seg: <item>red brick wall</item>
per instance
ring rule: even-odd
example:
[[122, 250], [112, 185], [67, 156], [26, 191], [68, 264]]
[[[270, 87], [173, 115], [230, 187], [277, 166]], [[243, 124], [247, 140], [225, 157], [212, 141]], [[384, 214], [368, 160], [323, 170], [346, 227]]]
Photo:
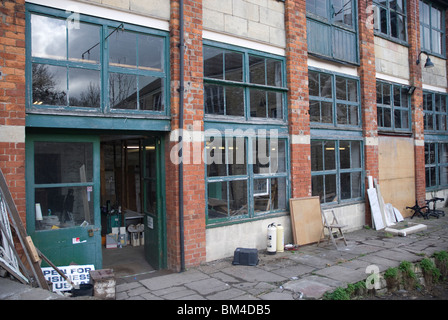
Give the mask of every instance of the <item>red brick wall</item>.
[[[378, 130], [376, 100], [376, 76], [375, 61], [374, 38], [374, 32], [370, 21], [372, 13], [369, 9], [372, 4], [372, 0], [360, 0], [358, 3], [358, 18], [360, 65], [358, 71], [360, 79], [361, 95], [361, 103], [363, 134], [366, 142], [364, 146], [364, 160], [366, 180], [365, 179], [366, 191], [368, 187], [367, 177], [371, 176], [375, 179], [379, 179], [378, 139]], [[366, 209], [365, 224], [371, 224], [371, 218], [370, 207], [366, 193]]]
[[419, 11], [419, 0], [407, 0], [407, 12], [412, 12], [416, 14], [408, 14], [408, 31], [409, 55], [410, 84], [416, 87], [416, 89], [411, 97], [412, 117], [412, 128], [414, 136], [414, 147], [415, 157], [414, 161], [415, 165], [415, 193], [416, 199], [420, 205], [425, 205], [425, 191], [426, 187], [425, 182], [425, 167], [424, 144], [424, 133], [422, 83], [422, 79], [421, 64], [417, 66], [416, 62], [420, 49], [420, 34]]
[[289, 131], [290, 135], [300, 136], [303, 140], [299, 143], [295, 143], [291, 138], [290, 160], [291, 176], [291, 198], [311, 196], [311, 175], [310, 144], [306, 140], [310, 135], [309, 104], [308, 81], [307, 49], [306, 26], [306, 2], [298, 0], [285, 0], [285, 7], [286, 49], [286, 65], [287, 81], [289, 90], [288, 95], [288, 109]]
[[[184, 156], [183, 163], [183, 199], [185, 267], [197, 265], [206, 260], [205, 235], [205, 167], [202, 161], [193, 161], [193, 150], [201, 150], [202, 146], [200, 142], [186, 142], [182, 146]], [[184, 35], [185, 43], [184, 66], [184, 75], [183, 130], [194, 131], [203, 131], [203, 70], [202, 47], [202, 0], [184, 0]], [[179, 166], [172, 163], [169, 155], [172, 147], [176, 145], [176, 141], [167, 142], [166, 157], [167, 173], [166, 177], [167, 207], [167, 240], [168, 268], [173, 269], [179, 269], [180, 265], [179, 216], [179, 201], [178, 197], [179, 183], [178, 178]], [[179, 0], [172, 0], [171, 5], [171, 17], [170, 21], [171, 27], [171, 98], [172, 130], [179, 129], [179, 69], [179, 43], [180, 39], [179, 26]]]
[[[20, 126], [24, 133], [25, 119], [25, 9], [24, 0], [14, 1], [5, 0], [0, 2], [0, 70], [2, 73], [2, 78], [0, 81], [0, 126]], [[11, 193], [24, 224], [26, 223], [25, 177], [25, 145], [24, 141], [19, 141], [5, 137], [0, 136], [0, 168], [5, 176], [7, 182]]]

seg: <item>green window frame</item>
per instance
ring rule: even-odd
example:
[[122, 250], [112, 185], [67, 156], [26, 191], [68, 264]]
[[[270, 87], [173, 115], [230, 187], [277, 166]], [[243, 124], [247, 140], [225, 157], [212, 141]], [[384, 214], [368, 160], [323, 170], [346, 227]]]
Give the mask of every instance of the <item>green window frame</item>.
[[407, 17], [406, 0], [372, 0], [375, 7], [374, 26], [374, 30], [375, 34], [383, 36], [389, 39], [403, 43], [407, 43]]
[[444, 58], [446, 53], [445, 42], [445, 10], [430, 2], [419, 0], [420, 24], [420, 39], [421, 49], [426, 52], [440, 57]]
[[312, 127], [331, 127], [341, 129], [346, 128], [357, 129], [361, 129], [361, 106], [359, 92], [359, 79], [345, 75], [326, 72], [315, 69], [309, 69], [309, 79], [310, 121]]
[[311, 164], [312, 196], [319, 196], [322, 204], [335, 204], [351, 202], [363, 199], [364, 191], [363, 149], [363, 143], [359, 140], [349, 140], [341, 139], [337, 140], [323, 139], [311, 139]]
[[408, 132], [412, 130], [410, 123], [411, 119], [411, 106], [408, 92], [409, 88], [408, 86], [377, 80], [376, 84], [377, 116], [378, 129], [381, 131]]
[[49, 8], [30, 4], [26, 4], [27, 53], [27, 113], [49, 113], [87, 115], [108, 116], [121, 115], [139, 118], [151, 116], [169, 116], [169, 36], [167, 32], [115, 21]]
[[431, 190], [446, 188], [448, 185], [448, 142], [425, 142], [425, 175], [426, 189]]
[[424, 131], [428, 133], [434, 132], [435, 133], [447, 133], [448, 105], [448, 95], [442, 93], [426, 91], [423, 91], [423, 99], [424, 121]]
[[338, 61], [342, 61], [354, 64], [359, 64], [357, 16], [357, 1], [353, 0], [306, 0], [307, 28], [307, 34], [308, 52], [318, 56], [323, 56]]
[[217, 131], [210, 135], [210, 131], [206, 131], [205, 152], [204, 158], [206, 165], [207, 225], [211, 225], [257, 218], [272, 214], [281, 213], [288, 211], [289, 188], [288, 161], [288, 138], [250, 135], [224, 135]]
[[208, 41], [204, 41], [204, 104], [205, 120], [214, 121], [253, 122], [254, 123], [267, 121], [274, 124], [284, 124], [287, 120], [286, 95], [288, 90], [286, 86], [285, 63], [285, 58], [275, 55], [244, 48]]
[[[99, 225], [97, 220], [99, 211], [100, 173], [97, 164], [100, 160], [99, 147], [99, 138], [73, 135], [68, 136], [50, 135], [31, 135], [26, 141], [27, 171], [27, 210], [32, 214], [27, 214], [27, 228], [32, 234], [36, 231], [43, 232], [50, 231], [53, 223], [60, 229], [65, 229], [83, 226], [83, 220], [92, 225]], [[38, 220], [35, 204], [40, 204], [42, 218]], [[89, 206], [89, 220], [85, 215], [85, 206]], [[49, 218], [53, 217], [59, 217], [55, 220]], [[63, 147], [68, 145], [72, 147]], [[70, 204], [70, 196], [72, 195]]]

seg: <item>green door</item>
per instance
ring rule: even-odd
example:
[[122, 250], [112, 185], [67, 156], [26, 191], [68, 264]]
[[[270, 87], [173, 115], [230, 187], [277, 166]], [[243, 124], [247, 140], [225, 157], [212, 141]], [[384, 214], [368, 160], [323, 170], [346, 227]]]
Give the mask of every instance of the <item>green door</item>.
[[37, 248], [57, 266], [65, 266], [72, 263], [81, 265], [94, 264], [96, 269], [102, 269], [100, 206], [100, 147], [99, 136], [40, 135], [27, 136], [26, 148], [27, 230]]
[[143, 169], [143, 204], [145, 217], [144, 222], [145, 227], [144, 231], [145, 251], [145, 259], [156, 269], [161, 269], [166, 268], [166, 254], [165, 225], [163, 187], [164, 168], [162, 158], [163, 153], [161, 139], [159, 136], [145, 140], [142, 145]]

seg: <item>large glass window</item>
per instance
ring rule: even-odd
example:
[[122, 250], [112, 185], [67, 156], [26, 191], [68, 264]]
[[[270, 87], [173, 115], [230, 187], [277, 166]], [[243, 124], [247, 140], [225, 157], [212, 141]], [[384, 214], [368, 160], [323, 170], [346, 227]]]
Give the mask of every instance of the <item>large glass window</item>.
[[35, 141], [34, 146], [34, 183], [36, 219], [36, 230], [46, 230], [58, 228], [65, 228], [92, 224], [94, 215], [93, 198], [93, 169], [93, 143], [81, 142], [74, 142], [70, 143]]
[[376, 85], [377, 107], [377, 114], [378, 126], [380, 130], [403, 131], [411, 131], [410, 122], [410, 100], [408, 94], [408, 87], [397, 84], [393, 84], [381, 81], [377, 81]]
[[361, 199], [363, 195], [362, 193], [363, 187], [362, 145], [360, 141], [346, 140], [311, 140], [312, 195], [320, 197], [321, 203], [339, 203], [344, 201]]
[[284, 63], [282, 59], [242, 50], [240, 51], [220, 48], [204, 44], [204, 88], [205, 94], [204, 101], [206, 115], [214, 115], [245, 119], [261, 119], [284, 120], [286, 92], [284, 80]]
[[333, 59], [354, 63], [358, 62], [356, 14], [356, 1], [352, 0], [306, 0], [307, 20], [307, 29], [308, 51], [312, 53], [329, 57]]
[[445, 55], [445, 11], [441, 9], [437, 6], [431, 3], [423, 1], [420, 1], [420, 41], [422, 50], [426, 51], [426, 52], [442, 56]]
[[342, 76], [309, 70], [309, 77], [310, 121], [315, 124], [322, 124], [337, 127], [346, 126], [359, 127], [360, 123], [360, 105], [358, 91], [358, 80]]
[[434, 92], [424, 91], [423, 94], [424, 125], [425, 131], [441, 132], [445, 133], [447, 129], [448, 95]]
[[239, 218], [250, 218], [258, 215], [279, 212], [287, 210], [287, 195], [286, 140], [266, 137], [251, 138], [245, 137], [226, 137], [218, 135], [206, 138], [207, 192], [207, 201], [208, 205], [207, 214], [208, 223], [213, 223], [231, 220]]
[[374, 29], [376, 33], [381, 34], [386, 36], [403, 42], [407, 41], [406, 20], [406, 0], [373, 0], [375, 6], [374, 25]]
[[38, 12], [30, 12], [28, 21], [31, 33], [31, 45], [30, 54], [31, 74], [28, 83], [30, 90], [28, 112], [49, 108], [65, 111], [108, 113], [112, 112], [127, 113], [166, 113], [167, 79], [165, 67], [166, 46], [167, 38], [165, 34], [144, 28], [138, 28], [130, 25], [90, 18], [79, 14], [79, 20], [74, 23], [67, 13], [51, 9], [51, 15], [44, 15]]
[[448, 186], [448, 143], [438, 142], [426, 142], [425, 145], [425, 168], [426, 188], [431, 189], [436, 189], [439, 187], [444, 187]]

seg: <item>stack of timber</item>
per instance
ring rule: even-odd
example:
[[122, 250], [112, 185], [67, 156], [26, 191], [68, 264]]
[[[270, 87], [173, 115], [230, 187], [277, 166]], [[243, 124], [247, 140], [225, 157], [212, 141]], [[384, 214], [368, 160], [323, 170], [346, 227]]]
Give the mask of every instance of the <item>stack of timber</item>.
[[404, 220], [400, 212], [393, 205], [389, 203], [385, 204], [384, 200], [381, 194], [380, 186], [377, 182], [373, 183], [372, 177], [370, 175], [368, 178], [369, 183], [369, 187], [367, 191], [371, 210], [372, 224], [376, 230], [381, 230], [390, 226], [395, 225], [395, 222], [399, 222]]

